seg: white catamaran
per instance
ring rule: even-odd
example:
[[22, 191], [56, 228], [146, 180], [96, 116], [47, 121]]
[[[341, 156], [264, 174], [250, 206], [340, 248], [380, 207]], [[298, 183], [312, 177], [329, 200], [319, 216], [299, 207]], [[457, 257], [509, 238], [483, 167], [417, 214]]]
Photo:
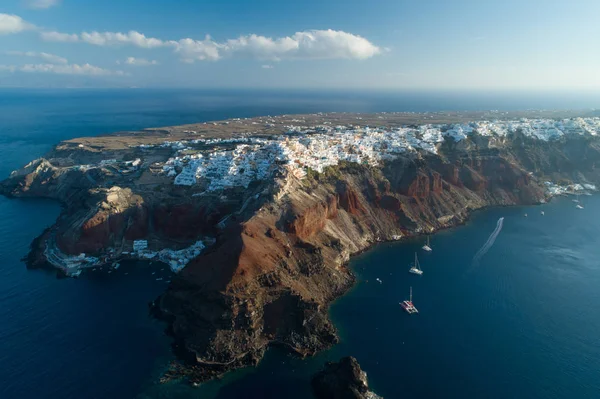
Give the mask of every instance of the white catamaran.
[[424, 250], [428, 252], [432, 251], [432, 249], [430, 245], [430, 239], [428, 235], [427, 239], [427, 243], [421, 248]]
[[413, 305], [412, 300], [412, 287], [410, 287], [410, 293], [409, 300], [406, 300], [400, 303], [400, 304], [405, 311], [410, 314], [418, 313], [418, 312], [417, 308]]
[[415, 255], [415, 261], [413, 265], [409, 270], [409, 272], [414, 274], [421, 275], [423, 274], [423, 272], [420, 267], [419, 261], [418, 260], [416, 252]]

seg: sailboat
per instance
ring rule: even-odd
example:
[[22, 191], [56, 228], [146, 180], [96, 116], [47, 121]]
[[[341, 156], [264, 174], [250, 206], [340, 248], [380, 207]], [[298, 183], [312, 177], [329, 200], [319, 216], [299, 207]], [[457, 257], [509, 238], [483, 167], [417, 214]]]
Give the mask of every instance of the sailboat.
[[414, 274], [421, 275], [423, 274], [423, 272], [420, 268], [416, 252], [415, 255], [415, 261], [413, 265], [409, 270], [409, 272]]
[[410, 293], [409, 300], [406, 300], [400, 303], [400, 304], [405, 311], [410, 314], [418, 313], [418, 312], [417, 308], [413, 305], [412, 300], [412, 287], [410, 287]]
[[581, 204], [579, 200], [579, 193], [576, 194], [577, 197], [578, 198], [572, 201], [576, 203], [576, 208], [579, 209], [584, 209], [584, 208]]
[[424, 250], [431, 253], [432, 249], [430, 245], [430, 239], [428, 235], [427, 238], [427, 243], [421, 248]]

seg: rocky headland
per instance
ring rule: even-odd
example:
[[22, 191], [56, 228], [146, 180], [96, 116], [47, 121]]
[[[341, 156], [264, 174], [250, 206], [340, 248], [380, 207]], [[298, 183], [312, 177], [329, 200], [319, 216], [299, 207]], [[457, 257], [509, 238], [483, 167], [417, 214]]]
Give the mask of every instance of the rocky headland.
[[71, 277], [90, 267], [112, 267], [124, 259], [151, 259], [167, 263], [177, 275], [151, 307], [155, 316], [165, 319], [180, 363], [169, 372], [169, 378], [185, 377], [196, 384], [233, 369], [257, 364], [268, 347], [277, 345], [301, 356], [309, 356], [336, 343], [336, 331], [328, 317], [328, 305], [351, 286], [355, 280], [347, 265], [351, 256], [379, 242], [429, 233], [465, 222], [472, 211], [485, 207], [541, 203], [560, 193], [593, 191], [600, 182], [600, 118], [590, 114], [540, 112], [536, 113], [336, 114], [300, 115], [233, 120], [69, 140], [59, 144], [47, 155], [12, 173], [0, 186], [1, 194], [12, 197], [42, 197], [60, 201], [64, 208], [58, 220], [33, 242], [27, 265], [31, 267], [52, 267]]
[[311, 382], [314, 393], [317, 399], [383, 399], [379, 396], [369, 390], [368, 382], [366, 373], [362, 370], [357, 360], [352, 357], [344, 357], [338, 362], [329, 362], [325, 365], [324, 369], [314, 375]]

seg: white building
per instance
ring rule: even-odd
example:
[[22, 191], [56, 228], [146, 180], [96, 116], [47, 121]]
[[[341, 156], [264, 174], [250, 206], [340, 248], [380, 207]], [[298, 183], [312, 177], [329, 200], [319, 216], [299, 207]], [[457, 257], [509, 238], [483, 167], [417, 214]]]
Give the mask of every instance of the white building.
[[147, 249], [148, 248], [148, 244], [147, 240], [135, 240], [133, 243], [133, 250], [136, 252], [142, 251]]

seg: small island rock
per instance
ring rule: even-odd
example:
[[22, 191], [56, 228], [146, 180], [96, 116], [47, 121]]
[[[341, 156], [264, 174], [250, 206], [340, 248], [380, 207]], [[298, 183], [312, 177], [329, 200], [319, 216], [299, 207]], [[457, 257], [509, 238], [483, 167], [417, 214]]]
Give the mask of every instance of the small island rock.
[[313, 391], [317, 399], [384, 399], [369, 390], [366, 373], [361, 368], [357, 360], [353, 357], [344, 357], [338, 362], [327, 362], [324, 369], [313, 376], [312, 383]]

